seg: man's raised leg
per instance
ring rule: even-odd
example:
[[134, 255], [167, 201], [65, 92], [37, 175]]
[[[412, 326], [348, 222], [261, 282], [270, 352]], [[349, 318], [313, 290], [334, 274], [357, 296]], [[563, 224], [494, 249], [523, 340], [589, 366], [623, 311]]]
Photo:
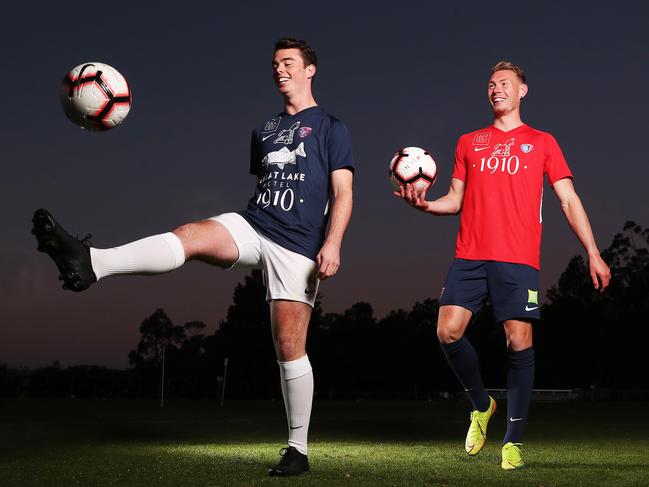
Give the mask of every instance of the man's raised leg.
[[152, 236], [114, 248], [102, 249], [91, 247], [87, 237], [82, 240], [70, 235], [53, 217], [47, 210], [41, 209], [34, 214], [32, 233], [36, 236], [39, 251], [47, 253], [55, 262], [60, 272], [59, 280], [64, 281], [64, 288], [81, 292], [100, 279], [111, 275], [122, 274], [157, 274], [172, 271], [188, 260], [198, 260], [223, 267], [228, 267], [238, 259], [238, 249], [231, 235], [223, 225], [213, 220], [200, 221], [184, 225], [171, 232]]

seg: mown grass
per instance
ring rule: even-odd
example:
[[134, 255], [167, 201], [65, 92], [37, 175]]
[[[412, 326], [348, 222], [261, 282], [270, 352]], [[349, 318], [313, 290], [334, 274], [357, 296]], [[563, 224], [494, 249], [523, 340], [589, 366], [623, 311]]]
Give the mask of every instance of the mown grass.
[[159, 486], [352, 485], [375, 486], [596, 486], [649, 485], [649, 421], [645, 419], [648, 403], [574, 403], [534, 404], [526, 433], [524, 453], [527, 469], [507, 473], [500, 469], [500, 440], [504, 431], [504, 414], [496, 414], [489, 430], [489, 443], [477, 458], [468, 458], [463, 451], [463, 439], [467, 424], [466, 404], [451, 402], [315, 402], [310, 448], [311, 473], [293, 479], [267, 478], [266, 468], [275, 463], [286, 435], [282, 402], [231, 402], [221, 409], [214, 401], [172, 401], [162, 410], [152, 401], [32, 400], [0, 401], [0, 485], [69, 486]]

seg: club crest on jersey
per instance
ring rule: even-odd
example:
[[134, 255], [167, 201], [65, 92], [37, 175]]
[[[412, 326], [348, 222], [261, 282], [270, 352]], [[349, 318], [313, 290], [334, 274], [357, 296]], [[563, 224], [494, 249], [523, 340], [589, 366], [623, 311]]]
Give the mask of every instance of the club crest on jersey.
[[269, 167], [272, 165], [277, 165], [279, 169], [284, 169], [285, 164], [290, 164], [295, 165], [297, 161], [297, 156], [307, 157], [304, 148], [304, 142], [301, 142], [296, 149], [291, 151], [286, 146], [277, 151], [270, 152], [262, 159], [262, 165]]
[[534, 147], [532, 144], [521, 144], [520, 148], [524, 153], [528, 153], [532, 151]]
[[271, 133], [276, 131], [278, 127], [281, 120], [281, 115], [280, 117], [276, 117], [266, 122], [266, 123], [262, 132], [262, 134], [266, 134]]
[[531, 304], [539, 304], [538, 301], [538, 291], [536, 291], [528, 289], [528, 303]]
[[300, 121], [296, 122], [288, 129], [281, 130], [278, 134], [277, 138], [272, 142], [275, 144], [282, 144], [289, 145], [293, 143], [294, 136], [294, 132], [300, 127]]
[[473, 138], [472, 145], [488, 145], [490, 140], [491, 132], [480, 132], [475, 134]]
[[512, 137], [503, 144], [497, 144], [494, 146], [494, 150], [490, 156], [502, 156], [506, 157], [510, 156], [511, 147], [514, 143], [515, 139]]
[[308, 127], [301, 127], [298, 132], [298, 136], [301, 138], [305, 138], [306, 137], [312, 132], [312, 128]]

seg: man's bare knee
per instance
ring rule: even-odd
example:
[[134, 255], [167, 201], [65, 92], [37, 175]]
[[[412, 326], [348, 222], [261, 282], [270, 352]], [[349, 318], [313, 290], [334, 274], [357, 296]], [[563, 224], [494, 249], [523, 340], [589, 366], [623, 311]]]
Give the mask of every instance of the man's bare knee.
[[520, 351], [531, 347], [533, 343], [533, 335], [532, 324], [527, 322], [512, 321], [505, 321], [505, 330], [508, 349], [514, 351]]
[[290, 335], [284, 336], [281, 335], [277, 337], [276, 347], [278, 358], [283, 361], [289, 361], [297, 359], [304, 355], [305, 351], [301, 340], [294, 336]]
[[276, 329], [274, 335], [274, 339], [277, 358], [281, 361], [291, 361], [301, 358], [306, 352], [306, 330], [285, 327], [287, 328]]
[[437, 330], [437, 335], [440, 342], [445, 343], [451, 343], [457, 341], [463, 337], [466, 328], [471, 318], [472, 314], [469, 310], [458, 306], [451, 305], [441, 306], [439, 312]]
[[522, 333], [515, 333], [510, 335], [509, 336], [507, 345], [509, 349], [515, 351], [519, 351], [524, 350], [532, 346], [532, 339], [531, 335]]
[[274, 300], [271, 304], [271, 317], [273, 337], [277, 356], [280, 361], [292, 361], [300, 358], [305, 354], [308, 325], [311, 314], [311, 308], [308, 304], [281, 300]]
[[183, 246], [185, 252], [186, 260], [190, 260], [195, 256], [196, 252], [196, 244], [195, 246], [196, 232], [195, 223], [188, 223], [180, 226], [172, 231], [179, 239]]
[[437, 326], [437, 335], [438, 339], [441, 343], [448, 344], [457, 341], [462, 338], [463, 334], [458, 330], [448, 329], [448, 328]]
[[227, 229], [221, 223], [210, 220], [203, 220], [205, 221], [194, 222], [182, 225], [172, 231], [182, 242], [186, 257], [186, 260], [198, 260], [223, 268], [229, 268], [239, 258], [239, 252], [235, 242]]

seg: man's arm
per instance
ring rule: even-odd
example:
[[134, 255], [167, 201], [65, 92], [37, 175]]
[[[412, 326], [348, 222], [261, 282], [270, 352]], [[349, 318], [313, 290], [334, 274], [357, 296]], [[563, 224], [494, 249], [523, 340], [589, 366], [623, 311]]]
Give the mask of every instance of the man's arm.
[[330, 223], [326, 238], [321, 249], [317, 255], [316, 260], [319, 269], [318, 278], [324, 280], [334, 275], [340, 267], [340, 250], [343, 236], [351, 216], [353, 203], [353, 192], [352, 188], [353, 176], [352, 170], [344, 169], [337, 169], [330, 174], [334, 201], [332, 206]]
[[449, 192], [445, 196], [433, 201], [426, 201], [425, 196], [426, 190], [421, 190], [417, 191], [411, 184], [407, 185], [405, 189], [402, 185], [399, 190], [394, 192], [394, 195], [403, 199], [413, 207], [422, 211], [436, 215], [455, 215], [461, 211], [463, 202], [465, 188], [465, 184], [462, 180], [452, 177]]
[[579, 198], [575, 191], [573, 183], [570, 178], [564, 178], [554, 183], [553, 188], [559, 200], [564, 213], [571, 228], [578, 238], [588, 255], [589, 263], [589, 269], [594, 288], [603, 291], [609, 284], [611, 275], [610, 270], [606, 263], [602, 259], [598, 250], [587, 215]]

